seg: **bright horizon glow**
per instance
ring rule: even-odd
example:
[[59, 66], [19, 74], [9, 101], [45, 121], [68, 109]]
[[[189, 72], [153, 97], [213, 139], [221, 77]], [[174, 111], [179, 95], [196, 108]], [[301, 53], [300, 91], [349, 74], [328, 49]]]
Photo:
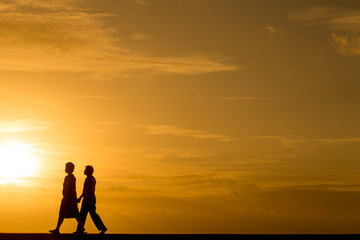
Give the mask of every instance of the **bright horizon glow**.
[[15, 182], [19, 179], [16, 178], [27, 177], [31, 177], [35, 176], [35, 172], [39, 167], [38, 161], [38, 157], [34, 148], [29, 144], [19, 142], [15, 141], [10, 143], [0, 146], [0, 178], [4, 178], [6, 182]]

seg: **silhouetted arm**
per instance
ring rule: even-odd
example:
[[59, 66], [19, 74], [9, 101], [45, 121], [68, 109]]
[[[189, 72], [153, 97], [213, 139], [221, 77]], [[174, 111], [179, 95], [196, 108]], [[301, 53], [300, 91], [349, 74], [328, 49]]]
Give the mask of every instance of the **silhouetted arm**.
[[82, 198], [83, 198], [83, 194], [81, 194], [81, 195], [77, 200], [77, 201], [79, 204]]

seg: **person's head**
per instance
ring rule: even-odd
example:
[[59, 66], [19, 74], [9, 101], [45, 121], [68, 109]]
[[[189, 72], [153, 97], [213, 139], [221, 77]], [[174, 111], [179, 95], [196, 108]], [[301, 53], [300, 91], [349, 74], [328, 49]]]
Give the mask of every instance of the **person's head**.
[[94, 170], [94, 168], [92, 166], [88, 165], [87, 165], [84, 171], [84, 175], [91, 176], [93, 174]]
[[75, 166], [72, 162], [68, 162], [67, 164], [66, 162], [65, 168], [65, 172], [69, 174], [71, 174], [74, 170]]

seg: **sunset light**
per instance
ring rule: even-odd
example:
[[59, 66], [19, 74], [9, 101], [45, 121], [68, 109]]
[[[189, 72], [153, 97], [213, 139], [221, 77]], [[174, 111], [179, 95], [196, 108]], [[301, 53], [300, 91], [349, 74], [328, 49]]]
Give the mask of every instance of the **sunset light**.
[[[175, 234], [198, 233], [275, 234], [360, 234], [360, 0], [86, 0], [0, 0], [0, 217], [0, 235], [7, 232], [26, 233], [72, 233], [77, 230], [76, 211], [69, 214], [60, 206], [65, 194], [69, 192], [71, 209], [82, 208], [85, 196], [78, 202], [85, 185], [92, 191], [90, 204], [82, 212], [89, 210], [84, 228], [88, 234], [103, 232], [105, 227], [94, 224], [95, 209], [108, 230], [105, 234], [130, 233], [166, 233]], [[93, 179], [84, 173], [88, 165], [93, 167]], [[64, 223], [57, 229], [61, 210]], [[70, 161], [75, 167], [65, 167]]]
[[0, 146], [0, 178], [4, 178], [6, 180], [12, 180], [21, 177], [29, 177], [34, 176], [35, 172], [38, 167], [38, 158], [35, 149], [29, 144], [22, 143], [18, 142], [13, 142]]

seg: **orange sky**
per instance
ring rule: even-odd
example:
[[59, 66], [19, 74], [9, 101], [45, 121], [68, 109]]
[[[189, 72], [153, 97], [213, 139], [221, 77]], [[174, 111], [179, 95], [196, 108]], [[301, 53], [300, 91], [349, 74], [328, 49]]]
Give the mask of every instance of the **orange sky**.
[[[359, 123], [360, 3], [356, 1], [307, 0], [301, 1], [273, 0], [102, 0], [10, 0], [0, 2], [0, 151], [6, 152], [8, 144], [15, 142], [31, 148], [36, 157], [37, 166], [31, 175], [5, 180], [4, 171], [0, 171], [0, 232], [45, 232], [55, 227], [60, 204], [65, 162], [74, 161], [78, 195], [84, 182], [83, 168], [89, 164], [94, 165], [97, 182], [97, 209], [110, 233], [358, 233], [360, 209], [360, 132]], [[60, 231], [74, 232], [76, 220], [66, 220]], [[87, 232], [97, 232], [91, 221], [86, 221]], [[0, 167], [10, 160], [2, 157]]]

